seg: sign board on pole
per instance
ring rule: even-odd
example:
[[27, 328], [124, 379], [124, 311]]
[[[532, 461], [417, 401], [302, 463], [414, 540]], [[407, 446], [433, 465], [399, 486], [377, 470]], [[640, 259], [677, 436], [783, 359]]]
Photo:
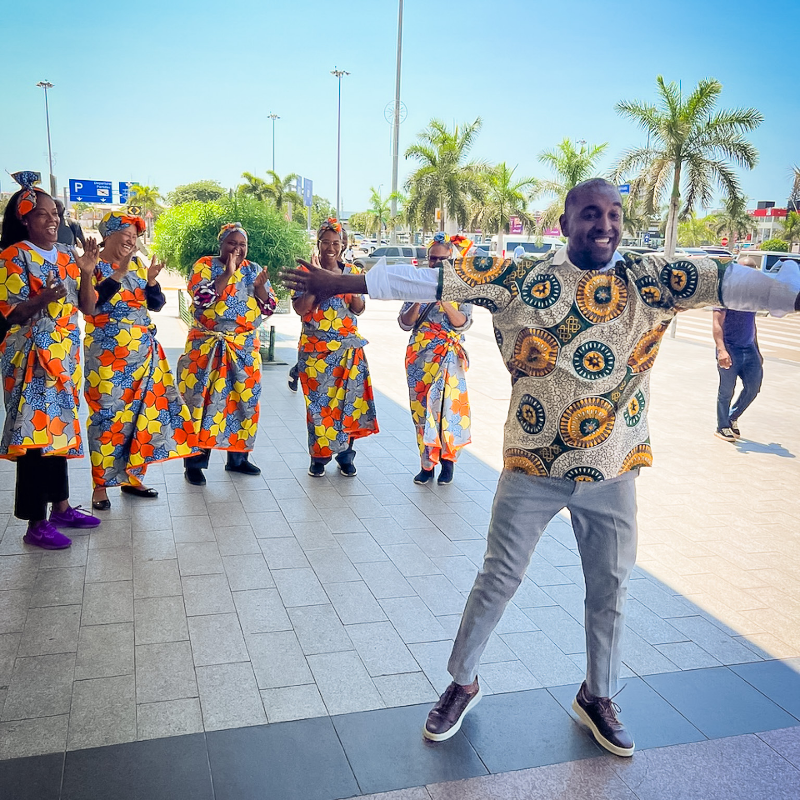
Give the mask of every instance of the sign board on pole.
[[649, 232], [645, 232], [642, 237], [643, 243], [646, 245], [650, 243], [651, 239], [650, 233]]
[[619, 193], [622, 195], [630, 195], [630, 183], [626, 183], [618, 186]]
[[71, 202], [104, 203], [112, 203], [112, 183], [109, 181], [95, 181], [87, 180], [69, 179], [69, 193]]
[[295, 182], [295, 192], [302, 196], [303, 194], [303, 178], [298, 175]]
[[127, 181], [123, 182], [119, 182], [118, 186], [119, 190], [119, 200], [120, 204], [124, 204], [128, 202], [130, 195], [130, 188], [135, 185], [138, 185], [138, 182], [134, 181]]
[[509, 219], [509, 234], [514, 235], [518, 235], [522, 234], [523, 230], [523, 225], [522, 221], [519, 217], [515, 216], [511, 216]]
[[303, 191], [304, 205], [310, 208], [313, 203], [313, 181], [307, 178], [303, 180]]

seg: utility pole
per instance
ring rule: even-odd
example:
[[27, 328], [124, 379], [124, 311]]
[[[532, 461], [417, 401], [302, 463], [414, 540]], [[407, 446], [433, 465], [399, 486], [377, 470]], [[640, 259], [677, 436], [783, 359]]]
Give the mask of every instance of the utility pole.
[[390, 241], [393, 245], [397, 243], [397, 233], [395, 220], [397, 212], [398, 170], [399, 148], [400, 104], [401, 67], [402, 45], [403, 0], [399, 0], [397, 45], [396, 68], [396, 81], [394, 111], [393, 128], [392, 180], [391, 210], [392, 226]]
[[53, 171], [53, 161], [51, 143], [49, 116], [49, 107], [47, 90], [55, 87], [51, 82], [45, 80], [37, 83], [36, 86], [44, 89], [45, 104], [46, 110], [46, 119], [49, 162], [50, 184], [50, 195], [55, 197], [57, 193], [56, 180]]
[[338, 220], [340, 216], [340, 169], [341, 147], [341, 78], [350, 74], [349, 72], [335, 68], [331, 73], [338, 79], [338, 103], [337, 126], [337, 178], [336, 201], [336, 216]]
[[275, 173], [275, 121], [281, 118], [273, 112], [268, 115], [268, 118], [272, 120], [272, 172]]

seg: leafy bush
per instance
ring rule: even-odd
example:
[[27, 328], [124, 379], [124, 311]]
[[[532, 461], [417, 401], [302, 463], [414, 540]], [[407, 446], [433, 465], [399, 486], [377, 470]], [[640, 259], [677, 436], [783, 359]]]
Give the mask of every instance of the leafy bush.
[[233, 199], [224, 198], [216, 202], [189, 202], [167, 209], [158, 219], [155, 226], [154, 250], [167, 266], [188, 277], [195, 262], [202, 256], [219, 253], [217, 237], [222, 225], [231, 222], [240, 222], [248, 233], [248, 260], [268, 268], [270, 279], [279, 296], [284, 296], [286, 291], [278, 279], [278, 271], [285, 266], [294, 266], [296, 258], [308, 258], [309, 248], [305, 233], [297, 224], [286, 221], [281, 213], [272, 206], [252, 198], [235, 195]]
[[227, 190], [216, 181], [208, 180], [201, 180], [189, 184], [178, 186], [171, 192], [167, 196], [167, 201], [174, 206], [194, 201], [209, 202], [218, 201], [227, 194]]
[[771, 239], [768, 239], [761, 243], [760, 250], [771, 251], [788, 252], [788, 245], [786, 241], [778, 238]]

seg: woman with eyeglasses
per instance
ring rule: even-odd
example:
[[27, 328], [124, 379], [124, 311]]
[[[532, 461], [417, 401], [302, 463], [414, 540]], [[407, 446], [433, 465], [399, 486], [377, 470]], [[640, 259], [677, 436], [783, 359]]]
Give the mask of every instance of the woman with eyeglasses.
[[[400, 327], [411, 333], [406, 355], [406, 369], [411, 412], [421, 459], [421, 471], [413, 478], [416, 484], [425, 484], [433, 479], [436, 464], [441, 463], [438, 484], [452, 483], [458, 451], [470, 442], [470, 410], [465, 376], [468, 366], [468, 357], [463, 345], [463, 333], [470, 327], [472, 320], [472, 305], [468, 303], [433, 302], [424, 304], [407, 302], [402, 306], [398, 320]], [[450, 237], [438, 231], [428, 248], [428, 268], [438, 269], [444, 261], [452, 257], [454, 245], [465, 252], [472, 243], [462, 237]]]
[[[334, 457], [343, 476], [356, 476], [354, 440], [379, 432], [368, 365], [363, 349], [367, 342], [358, 332], [356, 317], [363, 313], [365, 306], [363, 295], [337, 295], [320, 301], [312, 294], [296, 292], [293, 296], [293, 308], [302, 319], [302, 332], [299, 344], [299, 375], [306, 403], [309, 448], [311, 459], [309, 474], [313, 477], [324, 477], [326, 464]], [[340, 222], [329, 218], [318, 230], [317, 241], [318, 255], [312, 256], [311, 265], [342, 274], [359, 274], [361, 269], [341, 261], [342, 247]]]

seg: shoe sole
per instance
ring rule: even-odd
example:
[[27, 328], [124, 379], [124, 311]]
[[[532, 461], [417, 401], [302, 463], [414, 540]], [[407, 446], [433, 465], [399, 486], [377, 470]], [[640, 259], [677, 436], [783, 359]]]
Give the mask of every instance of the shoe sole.
[[431, 741], [439, 742], [447, 740], [455, 735], [459, 731], [465, 716], [480, 700], [482, 696], [482, 691], [479, 686], [478, 692], [467, 705], [459, 718], [453, 726], [447, 731], [439, 734], [428, 731], [426, 725], [423, 726], [423, 737]]
[[236, 468], [233, 468], [226, 465], [224, 469], [229, 472], [231, 472], [253, 476], [261, 475], [260, 467], [257, 472], [255, 471], [247, 471]]
[[62, 546], [51, 546], [34, 541], [30, 540], [26, 533], [23, 537], [23, 542], [29, 545], [37, 547], [41, 549], [50, 550], [59, 550], [68, 549], [71, 545], [71, 540], [69, 543]]
[[452, 479], [446, 480], [437, 479], [437, 484], [440, 485], [448, 485], [452, 483], [454, 479], [450, 478]]
[[585, 710], [581, 707], [576, 698], [572, 703], [572, 709], [583, 723], [589, 728], [593, 736], [598, 744], [611, 753], [620, 757], [630, 757], [634, 754], [635, 746], [628, 748], [622, 748], [614, 744], [605, 738], [600, 732]]
[[415, 477], [413, 481], [415, 484], [420, 485], [424, 485], [431, 482], [432, 478], [432, 476], [423, 480], [419, 480]]
[[357, 473], [357, 471], [355, 471], [351, 473], [345, 473], [342, 467], [340, 465], [339, 468], [339, 472], [345, 477], [356, 477]]
[[325, 472], [318, 473], [312, 472], [309, 468], [308, 473], [308, 475], [315, 478], [320, 478], [325, 476]]
[[715, 436], [720, 439], [724, 441], [730, 442], [734, 442], [736, 441], [736, 437], [728, 437], [723, 435], [719, 432], [715, 432]]
[[102, 524], [102, 519], [95, 524], [69, 524], [64, 522], [54, 521], [51, 517], [50, 521], [53, 526], [60, 528], [67, 528], [73, 530], [89, 530], [97, 528]]

